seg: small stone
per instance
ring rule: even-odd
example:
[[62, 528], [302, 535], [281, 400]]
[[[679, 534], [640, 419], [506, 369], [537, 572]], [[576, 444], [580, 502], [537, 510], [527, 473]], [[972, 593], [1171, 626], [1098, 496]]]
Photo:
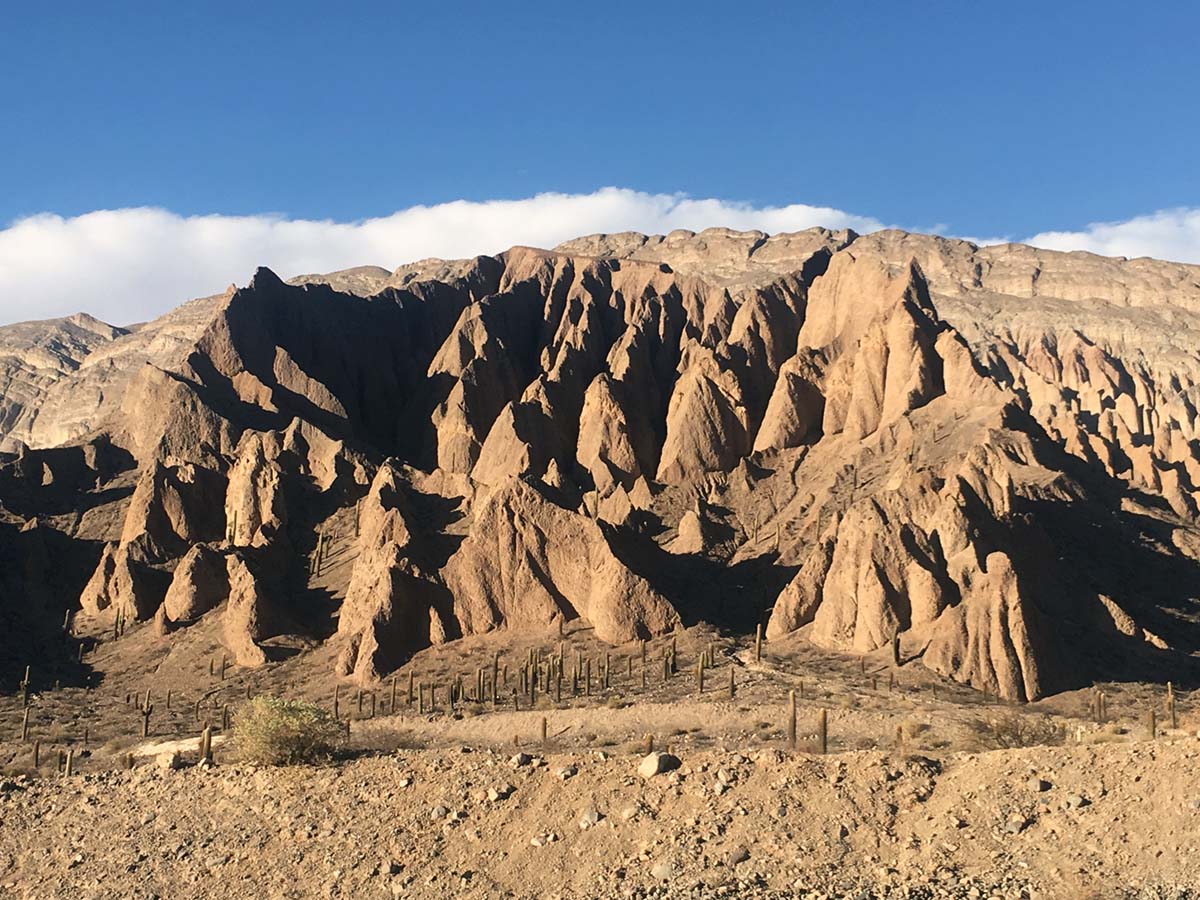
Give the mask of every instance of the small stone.
[[506, 784], [496, 788], [489, 788], [486, 795], [489, 801], [493, 802], [497, 802], [505, 799], [513, 793], [515, 789], [511, 784]]
[[567, 765], [556, 770], [556, 776], [565, 781], [577, 774], [578, 770], [576, 766], [572, 765]]
[[1084, 796], [1077, 794], [1068, 794], [1064, 801], [1064, 807], [1068, 809], [1077, 809], [1085, 806], [1090, 805], [1090, 801]]
[[657, 880], [664, 881], [671, 879], [674, 874], [673, 868], [669, 863], [661, 862], [652, 867], [650, 871], [651, 876]]
[[1015, 812], [1007, 821], [1005, 827], [1005, 831], [1010, 834], [1018, 834], [1024, 830], [1030, 823], [1026, 817]]
[[170, 751], [159, 755], [156, 759], [157, 764], [161, 769], [168, 770], [175, 770], [181, 768], [182, 762], [178, 752]]
[[442, 819], [448, 816], [450, 812], [448, 808], [439, 804], [431, 810], [431, 818], [434, 820]]
[[1047, 791], [1051, 788], [1051, 784], [1047, 781], [1038, 777], [1032, 777], [1027, 782], [1027, 788], [1033, 792], [1043, 792]]
[[734, 867], [741, 863], [746, 861], [750, 858], [750, 854], [747, 848], [743, 846], [739, 846], [730, 851], [727, 859], [727, 863], [730, 867]]
[[622, 819], [627, 822], [636, 818], [640, 812], [640, 808], [636, 805], [631, 805], [624, 808], [621, 813]]
[[603, 817], [601, 813], [593, 806], [589, 806], [582, 814], [579, 821], [579, 826], [581, 830], [585, 830], [598, 824]]
[[530, 765], [532, 761], [532, 757], [524, 752], [518, 753], [511, 757], [510, 762], [513, 766], [518, 768]]
[[736, 773], [726, 768], [720, 768], [717, 773], [717, 777], [718, 781], [727, 786], [733, 784], [737, 779]]
[[653, 752], [643, 758], [638, 767], [638, 774], [643, 778], [648, 779], [660, 774], [680, 768], [681, 763], [680, 759], [674, 755], [663, 752]]

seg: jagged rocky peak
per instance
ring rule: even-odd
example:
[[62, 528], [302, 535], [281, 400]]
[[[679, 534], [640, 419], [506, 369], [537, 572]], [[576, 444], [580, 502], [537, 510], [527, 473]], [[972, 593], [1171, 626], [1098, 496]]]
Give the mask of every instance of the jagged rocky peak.
[[267, 665], [276, 639], [331, 643], [337, 673], [366, 684], [389, 674], [420, 648], [495, 629], [543, 630], [580, 617], [615, 644], [704, 620], [737, 632], [765, 623], [770, 640], [803, 639], [844, 654], [884, 653], [897, 638], [903, 660], [1012, 699], [1029, 699], [1099, 678], [1152, 677], [1192, 664], [1200, 642], [1192, 585], [1200, 574], [1200, 268], [1149, 260], [1119, 260], [886, 231], [863, 236], [820, 229], [781, 235], [711, 229], [696, 233], [590, 235], [547, 249], [517, 247], [495, 256], [308, 275], [287, 282], [261, 269], [247, 286], [194, 302], [126, 333], [83, 318], [0, 328], [0, 427], [11, 453], [0, 459], [0, 550], [57, 534], [70, 564], [56, 571], [32, 552], [8, 595], [76, 596], [85, 616], [154, 622], [168, 642], [205, 623], [242, 665]]
[[645, 235], [634, 232], [589, 235], [560, 244], [554, 250], [569, 255], [634, 260], [664, 264], [682, 275], [693, 275], [723, 286], [752, 286], [769, 282], [784, 274], [804, 272], [814, 260], [846, 246], [857, 236], [850, 230], [832, 231], [820, 228], [771, 236], [759, 231], [738, 231], [726, 228], [709, 228], [699, 233], [679, 229], [666, 235]]

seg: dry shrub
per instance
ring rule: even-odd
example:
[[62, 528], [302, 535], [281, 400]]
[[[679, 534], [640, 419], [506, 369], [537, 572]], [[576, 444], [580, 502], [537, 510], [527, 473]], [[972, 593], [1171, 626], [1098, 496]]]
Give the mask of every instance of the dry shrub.
[[973, 749], [987, 750], [998, 749], [1011, 749], [1043, 745], [1062, 745], [1065, 739], [1064, 729], [1048, 718], [1014, 712], [1007, 712], [985, 719], [975, 719], [968, 723], [971, 734]]
[[106, 756], [115, 756], [123, 752], [138, 742], [136, 738], [124, 735], [111, 738], [102, 745], [99, 749], [99, 754]]
[[242, 705], [234, 719], [232, 735], [239, 756], [247, 762], [263, 765], [285, 765], [314, 762], [329, 758], [341, 739], [342, 728], [329, 712], [313, 704], [261, 695]]
[[368, 720], [356, 723], [350, 739], [343, 741], [338, 748], [343, 752], [352, 752], [390, 753], [404, 750], [426, 749], [428, 745], [427, 741], [413, 729], [386, 723], [372, 723]]

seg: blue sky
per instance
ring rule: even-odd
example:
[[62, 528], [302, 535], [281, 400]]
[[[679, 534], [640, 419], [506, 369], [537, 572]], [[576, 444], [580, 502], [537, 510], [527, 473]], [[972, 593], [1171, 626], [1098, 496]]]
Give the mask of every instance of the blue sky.
[[546, 192], [587, 195], [609, 185], [653, 195], [715, 198], [755, 209], [800, 204], [831, 208], [884, 223], [970, 236], [1018, 238], [1200, 206], [1199, 6], [1187, 3], [707, 3], [243, 3], [9, 4], [0, 27], [0, 102], [6, 134], [0, 142], [0, 228], [40, 213], [72, 218], [96, 210], [157, 207], [179, 216], [280, 214], [289, 219], [359, 221], [421, 204], [527, 198]]

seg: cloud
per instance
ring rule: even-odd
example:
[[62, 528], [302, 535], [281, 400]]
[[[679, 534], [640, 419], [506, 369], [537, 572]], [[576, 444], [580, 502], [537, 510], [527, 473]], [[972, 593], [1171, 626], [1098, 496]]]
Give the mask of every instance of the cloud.
[[631, 230], [653, 233], [718, 226], [774, 232], [798, 230], [817, 225], [868, 232], [883, 227], [877, 220], [835, 209], [796, 204], [774, 208], [714, 199], [695, 199], [679, 194], [653, 194], [611, 187], [588, 194], [543, 193], [527, 199], [475, 202], [462, 200], [431, 206], [414, 206], [385, 217], [345, 223], [296, 219], [275, 215], [186, 217], [158, 208], [131, 208], [93, 212], [70, 218], [45, 213], [18, 220], [0, 232], [0, 323], [67, 315], [82, 310], [112, 323], [125, 324], [151, 318], [190, 298], [217, 293], [231, 283], [245, 283], [258, 265], [266, 265], [284, 277], [372, 264], [389, 268], [429, 256], [452, 258], [497, 252], [517, 244], [548, 247], [583, 234]]
[[1039, 233], [1024, 241], [1035, 246], [1055, 250], [1084, 250], [1107, 256], [1139, 257], [1146, 256], [1190, 263], [1200, 263], [1200, 208], [1174, 208], [1135, 217], [1124, 221], [1093, 223], [1078, 231], [1051, 231]]
[[[0, 231], [0, 324], [85, 311], [112, 323], [127, 324], [157, 316], [189, 298], [217, 293], [231, 283], [244, 284], [258, 265], [266, 265], [284, 277], [372, 264], [390, 268], [428, 256], [452, 258], [497, 252], [517, 244], [549, 247], [582, 234], [631, 230], [653, 233], [721, 226], [778, 233], [820, 225], [865, 233], [884, 227], [880, 220], [832, 208], [795, 204], [777, 207], [608, 187], [589, 194], [545, 193], [521, 200], [461, 201], [408, 208], [384, 217], [351, 222], [293, 219], [278, 215], [184, 217], [159, 208], [131, 208], [93, 212], [70, 218], [45, 213], [18, 220]], [[1200, 208], [1163, 210], [1121, 222], [1091, 224], [1079, 231], [1040, 232], [1024, 241], [1051, 250], [1088, 250], [1105, 255], [1148, 256], [1200, 263]]]

